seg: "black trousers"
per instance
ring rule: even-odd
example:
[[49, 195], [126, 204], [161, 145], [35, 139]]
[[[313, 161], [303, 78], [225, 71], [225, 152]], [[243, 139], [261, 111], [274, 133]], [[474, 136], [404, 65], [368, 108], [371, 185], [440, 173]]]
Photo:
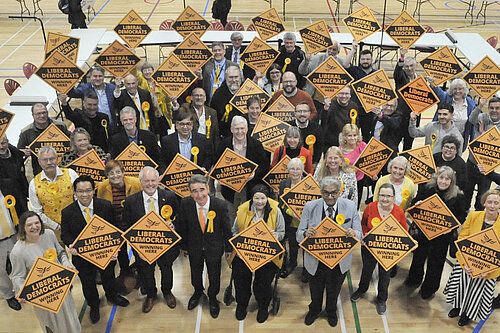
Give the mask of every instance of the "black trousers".
[[431, 240], [430, 241], [418, 230], [420, 237], [415, 237], [419, 245], [413, 252], [413, 258], [408, 277], [409, 281], [416, 284], [421, 282], [424, 277], [424, 265], [427, 260], [427, 267], [424, 281], [421, 287], [422, 292], [434, 293], [439, 289], [440, 285], [441, 277], [451, 237], [451, 233], [445, 234]]
[[319, 261], [317, 270], [314, 276], [309, 276], [309, 285], [311, 297], [311, 302], [309, 305], [309, 311], [317, 315], [321, 312], [322, 308], [324, 291], [326, 287], [326, 311], [328, 316], [331, 316], [335, 314], [337, 309], [337, 299], [346, 274], [342, 274], [338, 265], [332, 269], [330, 269], [325, 265]]
[[[254, 272], [255, 274], [253, 281], [253, 290], [259, 309], [267, 309], [272, 298], [272, 283], [278, 267], [274, 263], [269, 262]], [[233, 260], [232, 265], [234, 282], [236, 294], [236, 301], [239, 305], [248, 306], [251, 295], [252, 273], [241, 259], [236, 256]]]
[[118, 260], [120, 268], [120, 275], [130, 273], [130, 261], [128, 257], [127, 247], [127, 243], [125, 242], [120, 249], [118, 253]]
[[207, 268], [209, 281], [208, 296], [211, 299], [215, 299], [220, 291], [221, 255], [217, 255], [207, 256], [204, 250], [202, 253], [195, 253], [189, 252], [189, 260], [191, 272], [191, 282], [194, 288], [195, 292], [202, 293], [204, 289], [202, 281], [203, 266], [206, 261]]
[[286, 249], [285, 244], [288, 239], [289, 250], [285, 252], [285, 260], [284, 258], [282, 269], [289, 267], [287, 266], [297, 265], [297, 261], [299, 246], [296, 237], [297, 228], [289, 226], [285, 226], [286, 237], [281, 241], [282, 246]]
[[[472, 198], [474, 190], [476, 183], [478, 188], [474, 207], [476, 211], [477, 210], [483, 210], [483, 207], [480, 202], [481, 196], [490, 188], [491, 182], [485, 175], [480, 172], [476, 164], [475, 164], [468, 160], [467, 165], [467, 175], [468, 181], [465, 187], [464, 195], [467, 203], [472, 204]], [[470, 208], [469, 206], [465, 208]]]
[[90, 307], [99, 307], [99, 296], [96, 284], [96, 274], [98, 270], [100, 273], [103, 287], [107, 298], [111, 299], [115, 298], [117, 294], [114, 270], [116, 261], [111, 261], [104, 271], [93, 264], [79, 256], [72, 256], [72, 262], [76, 269], [78, 270], [84, 296], [87, 302]]
[[363, 267], [359, 284], [359, 290], [364, 293], [368, 290], [370, 281], [371, 281], [372, 274], [377, 264], [379, 268], [379, 277], [377, 293], [377, 300], [385, 302], [388, 297], [388, 288], [390, 280], [390, 270], [386, 271], [376, 260], [366, 247], [362, 245], [361, 250]]
[[148, 298], [154, 298], [157, 294], [156, 282], [154, 274], [156, 265], [159, 266], [161, 273], [161, 288], [163, 295], [170, 294], [173, 286], [173, 275], [172, 266], [179, 254], [179, 246], [175, 246], [158, 258], [152, 265], [140, 258], [138, 254], [134, 251], [135, 258], [138, 265], [140, 282], [145, 291]]

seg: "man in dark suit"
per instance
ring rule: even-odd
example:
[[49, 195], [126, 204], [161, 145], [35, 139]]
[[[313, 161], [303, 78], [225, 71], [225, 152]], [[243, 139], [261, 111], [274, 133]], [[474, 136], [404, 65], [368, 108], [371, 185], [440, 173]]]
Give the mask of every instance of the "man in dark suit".
[[109, 141], [109, 146], [112, 158], [116, 158], [130, 143], [135, 142], [136, 144], [145, 148], [145, 153], [158, 164], [160, 164], [159, 148], [157, 143], [156, 136], [152, 133], [146, 130], [138, 129], [136, 125], [136, 111], [131, 107], [125, 106], [120, 112], [120, 119], [123, 129], [111, 137]]
[[[143, 190], [132, 195], [126, 198], [123, 210], [123, 224], [129, 228], [150, 211], [152, 203], [157, 214], [160, 214], [162, 207], [168, 205], [174, 210], [171, 219], [175, 222], [178, 210], [178, 204], [177, 199], [174, 193], [158, 187], [159, 183], [159, 174], [157, 170], [148, 166], [139, 172], [139, 176]], [[173, 284], [173, 277], [172, 264], [178, 256], [179, 250], [178, 245], [171, 248], [151, 265], [141, 258], [139, 254], [134, 251], [135, 260], [138, 265], [140, 281], [143, 289], [146, 294], [146, 298], [143, 304], [142, 311], [146, 313], [150, 312], [153, 307], [157, 294], [156, 282], [154, 275], [156, 263], [159, 267], [161, 272], [161, 289], [165, 300], [169, 308], [176, 308], [176, 299], [171, 291]], [[171, 228], [176, 228], [172, 222], [168, 222]]]
[[221, 257], [225, 251], [227, 260], [231, 255], [232, 248], [228, 241], [231, 237], [231, 226], [227, 212], [226, 203], [222, 200], [209, 195], [208, 179], [201, 175], [193, 175], [188, 184], [191, 195], [182, 199], [180, 209], [178, 230], [182, 238], [181, 247], [185, 255], [189, 255], [189, 259], [191, 271], [191, 282], [194, 288], [194, 292], [188, 303], [188, 310], [194, 309], [198, 304], [203, 294], [202, 274], [204, 261], [207, 267], [209, 280], [208, 294], [210, 307], [210, 313], [213, 318], [217, 318], [220, 310], [217, 298], [220, 288]]
[[[114, 92], [114, 105], [117, 113], [126, 106], [130, 106], [136, 111], [137, 123], [137, 127], [144, 130], [149, 130], [157, 134], [161, 134], [159, 132], [155, 115], [156, 111], [154, 104], [152, 102], [152, 98], [149, 91], [138, 88], [138, 78], [131, 74], [127, 74], [124, 78], [117, 77], [115, 83], [116, 84]], [[124, 90], [119, 90], [123, 80], [125, 88]]]
[[61, 229], [61, 239], [68, 248], [72, 256], [72, 262], [78, 272], [82, 285], [83, 294], [90, 308], [90, 318], [92, 323], [96, 323], [100, 320], [99, 307], [99, 297], [95, 282], [97, 270], [100, 272], [103, 287], [108, 301], [119, 306], [128, 306], [129, 301], [117, 293], [114, 270], [116, 262], [116, 258], [107, 265], [106, 269], [102, 270], [85, 259], [81, 258], [76, 250], [71, 245], [90, 221], [94, 215], [98, 215], [109, 223], [114, 225], [114, 215], [113, 208], [110, 202], [102, 199], [94, 198], [95, 188], [95, 183], [91, 177], [85, 175], [79, 177], [74, 181], [73, 186], [77, 200], [62, 210]]
[[193, 118], [191, 113], [186, 111], [178, 111], [175, 116], [175, 122], [176, 132], [166, 136], [161, 139], [161, 154], [165, 168], [171, 163], [177, 153], [179, 153], [184, 157], [194, 162], [194, 156], [192, 153], [192, 148], [197, 147], [199, 152], [197, 156], [197, 165], [204, 168], [209, 171], [212, 164], [213, 149], [210, 143], [205, 136], [193, 131]]
[[[241, 62], [240, 58], [241, 54], [245, 51], [246, 47], [245, 45], [242, 45], [243, 39], [243, 35], [240, 31], [236, 31], [231, 34], [230, 40], [232, 45], [228, 46], [225, 51], [225, 58], [234, 62], [241, 68]], [[255, 70], [245, 64], [243, 67], [243, 73], [244, 79], [248, 79], [253, 80], [255, 74]]]
[[212, 42], [212, 52], [214, 56], [203, 66], [202, 77], [203, 75], [203, 88], [205, 91], [209, 101], [211, 101], [215, 91], [219, 88], [223, 86], [223, 83], [226, 79], [227, 69], [232, 66], [237, 66], [239, 71], [238, 65], [230, 60], [228, 60], [224, 57], [225, 53], [224, 46], [222, 42]]

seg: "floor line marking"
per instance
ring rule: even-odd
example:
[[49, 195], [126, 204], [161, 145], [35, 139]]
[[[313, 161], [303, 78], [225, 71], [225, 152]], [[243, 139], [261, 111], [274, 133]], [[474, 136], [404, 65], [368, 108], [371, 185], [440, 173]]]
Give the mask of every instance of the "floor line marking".
[[27, 24], [26, 24], [19, 30], [13, 35], [3, 43], [0, 45], [0, 49], [1, 48], [11, 40], [15, 37], [23, 30], [33, 22], [33, 21], [30, 20]]
[[[374, 272], [374, 279], [372, 279], [372, 285], [373, 287], [377, 292], [376, 294], [378, 295], [378, 288], [377, 290], [378, 282], [378, 275], [377, 266], [381, 264], [377, 264], [375, 267]], [[386, 333], [390, 333], [387, 318], [385, 314], [381, 315], [383, 324], [384, 325], [384, 329]]]
[[239, 333], [244, 333], [244, 320], [240, 320], [242, 321], [239, 321]]
[[111, 0], [107, 0], [104, 4], [98, 11], [94, 16], [88, 23], [87, 26], [89, 26], [97, 16], [104, 8]]
[[[352, 308], [355, 322], [356, 330], [357, 333], [361, 333], [361, 328], [358, 314], [357, 307], [356, 303], [351, 301]], [[353, 288], [352, 281], [350, 271], [348, 271], [347, 274], [348, 285], [350, 294], [351, 296], [353, 292]]]
[[113, 305], [107, 324], [106, 328], [105, 333], [110, 333], [115, 316], [116, 311], [117, 309], [117, 305]]
[[339, 295], [337, 299], [337, 307], [339, 312], [340, 324], [341, 331], [342, 333], [346, 333], [347, 332], [345, 322], [344, 314], [341, 300]]
[[205, 17], [207, 11], [208, 5], [209, 7], [210, 0], [207, 0], [204, 10], [203, 15], [201, 16]]
[[149, 15], [147, 19], [146, 20], [147, 23], [155, 11], [157, 7], [161, 0], [157, 0], [156, 4], [155, 5]]
[[[200, 332], [201, 322], [202, 313], [203, 301], [203, 295], [198, 305], [197, 317], [195, 329], [195, 333], [199, 333]], [[206, 265], [204, 265], [204, 268], [202, 274], [203, 277], [202, 280], [203, 285], [205, 286], [207, 271]]]

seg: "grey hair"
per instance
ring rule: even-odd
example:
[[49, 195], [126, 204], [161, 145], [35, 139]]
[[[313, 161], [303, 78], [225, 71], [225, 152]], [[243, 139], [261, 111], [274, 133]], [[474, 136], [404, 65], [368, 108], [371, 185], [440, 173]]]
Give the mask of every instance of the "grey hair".
[[389, 162], [387, 170], [390, 172], [391, 169], [393, 164], [396, 162], [396, 163], [400, 163], [404, 165], [405, 167], [405, 175], [406, 175], [410, 172], [411, 168], [411, 167], [406, 157], [402, 156], [397, 156]]
[[57, 152], [55, 148], [51, 146], [44, 146], [40, 148], [38, 152], [38, 156], [41, 156], [41, 154], [49, 152], [55, 153], [53, 154], [57, 155]]
[[158, 170], [150, 166], [145, 166], [139, 173], [139, 179], [142, 181], [143, 176], [145, 172], [149, 171], [154, 172], [154, 173], [158, 179], [159, 178], [159, 174]]
[[296, 42], [296, 35], [294, 33], [290, 32], [286, 32], [283, 36], [283, 40], [294, 40], [292, 41]]
[[342, 182], [340, 180], [330, 176], [329, 176], [322, 178], [320, 181], [320, 190], [323, 191], [326, 186], [334, 186], [338, 189], [336, 190], [340, 190], [342, 186]]
[[136, 111], [133, 107], [129, 106], [127, 106], [123, 107], [120, 111], [120, 119], [121, 121], [122, 114], [127, 113], [131, 113], [136, 117], [137, 117], [136, 115]]
[[431, 177], [431, 178], [425, 185], [426, 188], [437, 188], [437, 179], [442, 175], [444, 175], [450, 179], [451, 181], [449, 188], [445, 191], [444, 196], [444, 200], [449, 200], [455, 198], [459, 194], [463, 194], [456, 184], [456, 173], [451, 167], [447, 166], [441, 166]]
[[231, 128], [232, 128], [238, 125], [243, 123], [248, 127], [247, 121], [244, 117], [240, 116], [234, 116], [231, 122]]
[[407, 63], [412, 62], [416, 64], [417, 62], [417, 60], [413, 57], [407, 57], [404, 59], [404, 63]]
[[76, 135], [81, 134], [85, 135], [87, 138], [89, 142], [89, 145], [91, 145], [90, 140], [91, 142], [91, 137], [88, 131], [85, 129], [81, 127], [78, 127], [71, 133], [70, 138], [70, 149], [73, 151], [77, 151], [76, 145], [74, 141], [76, 136]]
[[287, 169], [288, 171], [293, 167], [296, 165], [299, 166], [304, 172], [304, 164], [300, 158], [296, 157], [290, 160], [287, 165]]
[[237, 31], [236, 31], [231, 34], [230, 39], [231, 41], [235, 39], [242, 39], [243, 41], [243, 34], [241, 32]]
[[208, 178], [200, 174], [195, 174], [193, 175], [192, 175], [188, 182], [188, 187], [190, 190], [190, 186], [193, 184], [199, 183], [204, 184], [208, 187]]
[[225, 49], [224, 44], [220, 41], [214, 41], [211, 46], [212, 51], [215, 46], [220, 46], [223, 50]]
[[451, 81], [449, 90], [451, 94], [453, 94], [455, 89], [459, 86], [462, 86], [464, 89], [464, 94], [465, 94], [464, 98], [468, 95], [470, 90], [464, 80], [460, 78], [454, 79], [456, 80]]
[[241, 71], [239, 67], [234, 65], [230, 65], [232, 66], [227, 67], [226, 72], [227, 74], [230, 71], [234, 71], [239, 73], [240, 75], [240, 80], [241, 78]]
[[336, 48], [340, 51], [341, 46], [339, 42], [337, 40], [333, 40], [332, 42], [332, 46]]

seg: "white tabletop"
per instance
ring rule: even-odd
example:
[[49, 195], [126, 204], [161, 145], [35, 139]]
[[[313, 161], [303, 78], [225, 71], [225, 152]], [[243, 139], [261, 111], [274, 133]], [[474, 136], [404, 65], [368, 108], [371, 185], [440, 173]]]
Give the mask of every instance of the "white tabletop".
[[90, 57], [94, 51], [99, 41], [103, 36], [106, 32], [106, 29], [73, 29], [69, 34], [70, 36], [80, 38], [79, 50], [77, 60], [77, 65], [82, 67], [85, 63]]
[[500, 55], [482, 36], [477, 33], [453, 33], [457, 41], [455, 45], [458, 50], [474, 65], [476, 64], [481, 60], [487, 55], [498, 65], [500, 66]]

